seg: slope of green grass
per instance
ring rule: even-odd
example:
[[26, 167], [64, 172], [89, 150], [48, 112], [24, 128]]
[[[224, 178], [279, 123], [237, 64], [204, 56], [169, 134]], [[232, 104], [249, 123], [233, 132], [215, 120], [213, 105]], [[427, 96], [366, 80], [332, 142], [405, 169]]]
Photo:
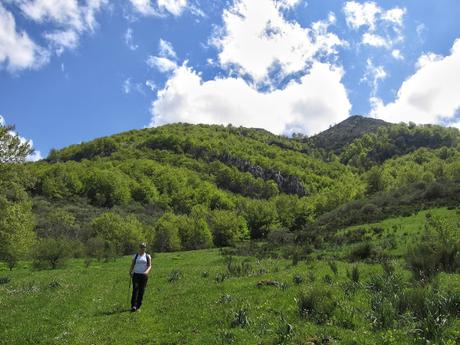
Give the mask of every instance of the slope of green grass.
[[[421, 344], [425, 341], [409, 313], [396, 317], [392, 311], [386, 317], [385, 304], [376, 304], [383, 295], [375, 287], [377, 283], [390, 278], [405, 292], [415, 288], [401, 260], [395, 260], [395, 275], [385, 276], [381, 264], [337, 262], [337, 275], [327, 261], [309, 260], [293, 265], [291, 260], [234, 257], [232, 263], [241, 264], [246, 261], [249, 274], [230, 275], [221, 283], [217, 278], [228, 273], [228, 256], [220, 255], [219, 250], [203, 250], [189, 252], [156, 254], [153, 259], [153, 268], [147, 287], [144, 304], [140, 313], [129, 313], [128, 272], [130, 258], [125, 257], [114, 262], [94, 262], [87, 268], [83, 260], [72, 260], [65, 269], [34, 271], [25, 263], [10, 273], [5, 266], [0, 266], [0, 277], [10, 277], [10, 282], [0, 285], [0, 344], [182, 344], [407, 344]], [[299, 313], [297, 302], [302, 291], [331, 292], [332, 310], [322, 298], [315, 301], [317, 307], [303, 318]], [[456, 344], [460, 339], [460, 320], [447, 315], [440, 328], [435, 344]], [[437, 281], [442, 293], [460, 299], [460, 274], [440, 274]], [[406, 219], [403, 228], [412, 233], [417, 231], [417, 223], [422, 214]], [[275, 279], [281, 286], [257, 286], [257, 282]], [[359, 269], [359, 279], [354, 283], [350, 273], [355, 266]], [[177, 281], [169, 282], [174, 270], [182, 274]], [[390, 227], [399, 220], [389, 220], [379, 225]], [[449, 215], [450, 211], [440, 209], [432, 212]], [[382, 318], [391, 320], [382, 327]]]

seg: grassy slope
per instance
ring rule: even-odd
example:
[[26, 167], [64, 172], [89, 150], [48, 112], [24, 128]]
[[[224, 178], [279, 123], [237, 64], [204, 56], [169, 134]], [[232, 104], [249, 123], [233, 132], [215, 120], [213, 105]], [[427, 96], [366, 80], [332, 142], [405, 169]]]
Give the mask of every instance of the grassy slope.
[[[53, 271], [31, 271], [26, 263], [11, 273], [4, 266], [0, 266], [0, 276], [9, 276], [12, 282], [0, 286], [0, 344], [232, 344], [278, 344], [280, 332], [289, 323], [295, 327], [292, 337], [287, 343], [298, 344], [317, 344], [329, 337], [341, 344], [412, 344], [413, 336], [407, 336], [408, 329], [374, 330], [369, 319], [369, 304], [370, 292], [365, 289], [366, 282], [374, 275], [383, 271], [379, 264], [357, 263], [361, 273], [361, 284], [354, 294], [346, 295], [344, 291], [349, 281], [345, 273], [352, 268], [352, 264], [338, 260], [339, 275], [335, 278], [326, 261], [302, 262], [293, 267], [290, 261], [269, 259], [258, 261], [254, 258], [249, 258], [255, 272], [266, 271], [247, 277], [232, 277], [220, 284], [215, 281], [216, 274], [227, 271], [224, 260], [217, 250], [157, 254], [154, 258], [154, 269], [148, 285], [144, 306], [141, 313], [132, 314], [127, 311], [128, 299], [128, 257], [107, 263], [94, 263], [86, 269], [82, 260], [73, 260], [66, 268]], [[302, 319], [298, 315], [295, 299], [301, 291], [316, 285], [322, 288], [329, 288], [324, 280], [325, 275], [331, 275], [333, 283], [330, 287], [339, 306], [328, 323], [320, 326]], [[386, 231], [396, 224], [402, 225], [397, 231], [398, 249], [393, 254], [397, 255], [405, 249], [406, 238], [415, 235], [423, 222], [424, 212], [411, 217], [386, 220], [382, 223], [363, 226], [369, 228], [380, 226]], [[230, 326], [233, 314], [242, 307], [247, 307], [251, 324], [245, 328], [234, 328]], [[460, 274], [442, 274], [439, 279], [441, 287], [448, 287], [460, 290]], [[287, 289], [268, 287], [257, 288], [256, 283], [263, 279], [275, 279], [287, 284]], [[445, 216], [452, 220], [459, 220], [454, 210], [438, 209], [431, 213]], [[450, 337], [460, 339], [460, 319], [449, 327]], [[175, 283], [167, 282], [172, 270], [180, 270], [184, 277]], [[397, 271], [409, 280], [409, 272], [402, 267], [402, 260], [397, 260]], [[299, 274], [305, 279], [299, 286], [293, 283], [294, 274]], [[228, 294], [232, 299], [227, 303], [219, 303], [221, 297]], [[336, 254], [343, 252], [350, 248], [337, 248]], [[203, 271], [209, 272], [209, 277], [202, 277]], [[59, 282], [59, 287], [51, 287], [53, 282]]]

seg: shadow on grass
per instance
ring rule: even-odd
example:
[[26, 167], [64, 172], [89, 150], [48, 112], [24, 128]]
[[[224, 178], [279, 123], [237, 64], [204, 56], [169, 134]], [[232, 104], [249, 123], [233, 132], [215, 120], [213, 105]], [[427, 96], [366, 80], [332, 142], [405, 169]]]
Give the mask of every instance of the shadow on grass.
[[118, 306], [116, 306], [109, 310], [102, 311], [98, 311], [94, 314], [97, 316], [107, 316], [125, 313], [127, 313], [131, 311], [130, 307], [124, 307], [120, 305]]

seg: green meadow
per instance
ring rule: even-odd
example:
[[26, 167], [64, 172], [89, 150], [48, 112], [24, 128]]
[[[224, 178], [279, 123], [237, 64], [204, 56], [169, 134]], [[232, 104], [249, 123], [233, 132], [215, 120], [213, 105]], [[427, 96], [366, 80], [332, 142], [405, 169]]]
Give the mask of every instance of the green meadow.
[[[238, 248], [212, 249], [170, 253], [155, 253], [143, 306], [140, 312], [129, 313], [129, 256], [106, 262], [94, 260], [72, 259], [62, 268], [51, 270], [34, 270], [28, 262], [21, 262], [11, 273], [6, 266], [0, 266], [0, 344], [10, 345], [43, 344], [272, 344], [458, 344], [460, 340], [460, 274], [438, 273], [430, 282], [422, 283], [414, 280], [405, 262], [403, 253], [422, 232], [427, 211], [412, 216], [389, 219], [379, 223], [347, 228], [335, 236], [342, 236], [364, 228], [363, 238], [355, 244], [339, 244], [332, 242], [323, 250], [315, 250], [302, 259], [284, 258], [282, 254], [260, 255], [260, 250], [241, 256]], [[389, 253], [386, 260], [360, 259], [351, 261], [349, 257], [356, 245], [370, 239], [378, 248], [391, 238], [397, 245]], [[455, 210], [435, 209], [430, 211], [431, 215], [442, 216], [456, 225], [460, 217]], [[265, 245], [259, 242], [254, 248]]]

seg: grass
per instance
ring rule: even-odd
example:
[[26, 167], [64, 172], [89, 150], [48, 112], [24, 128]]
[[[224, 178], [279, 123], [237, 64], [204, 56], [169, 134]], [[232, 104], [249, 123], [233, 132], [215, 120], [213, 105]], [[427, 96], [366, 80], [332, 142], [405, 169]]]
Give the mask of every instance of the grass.
[[[154, 345], [193, 344], [302, 344], [425, 344], [424, 333], [419, 331], [420, 326], [433, 328], [431, 343], [452, 345], [460, 342], [460, 315], [443, 314], [442, 325], [431, 323], [429, 319], [417, 321], [415, 307], [398, 311], [398, 298], [397, 293], [416, 288], [410, 274], [399, 257], [406, 237], [400, 231], [415, 235], [425, 214], [421, 213], [412, 217], [388, 220], [378, 224], [366, 225], [369, 229], [378, 226], [386, 233], [397, 223], [398, 246], [392, 253], [393, 265], [391, 270], [377, 263], [360, 261], [350, 262], [343, 253], [348, 253], [352, 245], [337, 246], [336, 251], [330, 250], [323, 260], [300, 261], [294, 266], [291, 259], [257, 259], [253, 257], [223, 257], [217, 249], [175, 253], [161, 253], [155, 255], [142, 309], [139, 313], [129, 313], [128, 272], [130, 261], [129, 256], [108, 263], [94, 261], [88, 266], [84, 259], [71, 260], [63, 269], [37, 271], [30, 268], [30, 264], [22, 262], [11, 273], [5, 265], [0, 265], [0, 277], [5, 278], [0, 287], [0, 345], [51, 344], [148, 344]], [[436, 280], [438, 294], [460, 299], [460, 274], [441, 273]], [[454, 218], [455, 211], [440, 209], [431, 211]], [[385, 285], [397, 280], [387, 278], [393, 274], [398, 274], [398, 286]], [[279, 285], [258, 285], [258, 281], [278, 281]], [[326, 303], [315, 291], [328, 292]], [[303, 298], [304, 314], [299, 312], [299, 298]], [[359, 279], [353, 278], [353, 271], [359, 272]], [[217, 276], [225, 276], [224, 280], [216, 280]], [[336, 260], [329, 260], [332, 254]], [[379, 239], [370, 238], [377, 243]]]

